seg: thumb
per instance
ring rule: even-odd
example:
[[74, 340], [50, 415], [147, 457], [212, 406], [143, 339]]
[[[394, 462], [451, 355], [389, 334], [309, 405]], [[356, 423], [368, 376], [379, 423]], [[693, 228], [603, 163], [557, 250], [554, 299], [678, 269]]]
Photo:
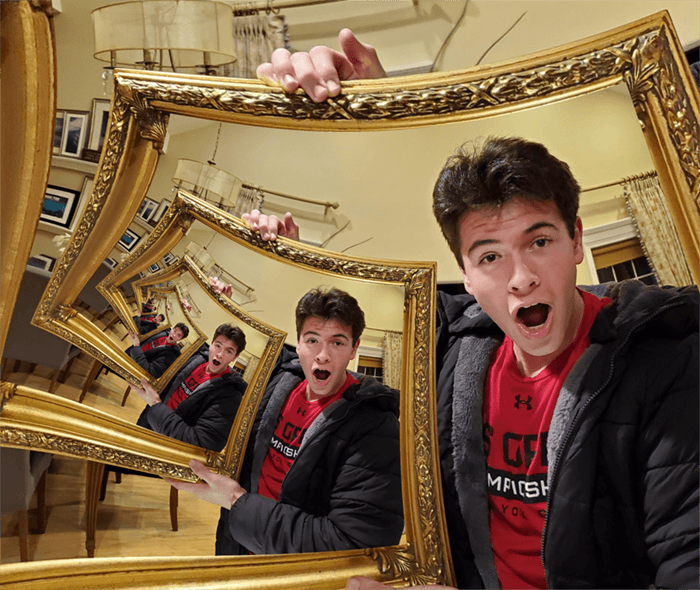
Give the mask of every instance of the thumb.
[[359, 79], [381, 78], [386, 76], [385, 70], [381, 64], [375, 50], [372, 46], [360, 42], [350, 29], [346, 28], [339, 32], [339, 40], [342, 51], [353, 66]]
[[189, 465], [193, 472], [201, 479], [210, 484], [210, 479], [211, 473], [201, 462], [195, 459], [189, 461]]
[[299, 240], [299, 228], [298, 224], [294, 221], [292, 213], [287, 212], [284, 217], [285, 236], [295, 240]]

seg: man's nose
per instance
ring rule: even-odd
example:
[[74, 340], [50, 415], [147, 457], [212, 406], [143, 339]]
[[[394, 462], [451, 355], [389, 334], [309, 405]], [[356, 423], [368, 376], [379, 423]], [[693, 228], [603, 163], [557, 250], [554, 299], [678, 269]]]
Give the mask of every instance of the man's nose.
[[530, 292], [539, 285], [540, 281], [539, 276], [534, 267], [526, 258], [516, 255], [513, 259], [513, 264], [511, 274], [508, 285], [510, 291], [523, 295]]
[[327, 345], [322, 345], [319, 350], [316, 356], [317, 361], [320, 362], [326, 362], [329, 360], [330, 356]]

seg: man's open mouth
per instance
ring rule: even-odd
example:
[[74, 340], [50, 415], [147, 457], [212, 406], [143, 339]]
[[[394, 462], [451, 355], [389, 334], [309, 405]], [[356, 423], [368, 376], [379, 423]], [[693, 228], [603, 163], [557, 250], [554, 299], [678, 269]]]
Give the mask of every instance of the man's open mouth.
[[324, 381], [328, 379], [329, 378], [331, 374], [330, 372], [326, 370], [317, 369], [313, 371], [313, 374], [316, 380], [320, 381]]
[[517, 313], [517, 318], [522, 324], [528, 328], [532, 328], [543, 325], [547, 320], [550, 309], [549, 305], [542, 303], [538, 303], [527, 307], [520, 308]]
[[219, 366], [221, 365], [220, 361], [214, 359], [211, 361], [213, 365], [218, 367]]

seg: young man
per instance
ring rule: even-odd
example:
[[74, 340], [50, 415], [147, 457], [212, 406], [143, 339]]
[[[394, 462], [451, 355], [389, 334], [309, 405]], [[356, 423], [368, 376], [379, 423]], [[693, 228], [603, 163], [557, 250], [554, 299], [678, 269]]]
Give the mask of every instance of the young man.
[[284, 349], [264, 393], [247, 449], [240, 482], [212, 473], [194, 460], [191, 465], [196, 474], [207, 483], [197, 484], [170, 481], [178, 489], [189, 491], [222, 507], [215, 550], [218, 555], [317, 552], [392, 545], [399, 541], [403, 528], [403, 518], [399, 456], [398, 393], [369, 377], [355, 376], [347, 371], [347, 365], [355, 357], [364, 325], [364, 314], [355, 299], [344, 291], [313, 289], [299, 301], [296, 311], [298, 345], [296, 354]]
[[159, 324], [166, 320], [164, 314], [159, 314], [155, 315], [139, 315], [132, 317], [140, 334], [145, 334], [153, 330], [157, 329]]
[[153, 312], [157, 309], [156, 304], [155, 304], [153, 299], [151, 298], [142, 304], [142, 311], [141, 309], [142, 314], [153, 314]]
[[215, 332], [211, 346], [203, 345], [165, 388], [162, 397], [142, 378], [143, 389], [131, 386], [148, 405], [139, 417], [137, 424], [175, 439], [218, 452], [222, 450], [226, 443], [246, 386], [239, 374], [231, 370], [229, 366], [245, 348], [246, 338], [241, 329], [229, 324], [222, 324]]
[[[491, 139], [469, 150], [462, 150], [443, 168], [435, 188], [433, 211], [461, 268], [468, 296], [439, 296], [437, 347], [438, 433], [448, 530], [459, 587], [547, 588], [588, 588], [698, 587], [698, 289], [657, 288], [633, 281], [581, 290], [575, 287], [575, 268], [583, 259], [581, 223], [577, 216], [579, 188], [567, 165], [550, 155], [542, 145], [519, 139]], [[318, 47], [308, 59], [282, 59], [262, 67], [264, 77], [311, 88], [318, 97], [321, 85], [331, 92], [335, 82], [329, 72], [339, 64], [352, 65], [372, 58], [347, 29], [340, 36], [346, 56]], [[250, 225], [268, 239], [294, 235], [291, 217], [282, 221], [253, 212]], [[370, 590], [377, 583], [353, 579], [347, 587]]]
[[167, 369], [180, 355], [180, 347], [178, 343], [189, 334], [189, 328], [181, 322], [171, 329], [167, 329], [149, 338], [141, 344], [137, 335], [131, 332], [130, 337], [133, 345], [125, 351], [139, 366], [156, 378], [161, 377]]

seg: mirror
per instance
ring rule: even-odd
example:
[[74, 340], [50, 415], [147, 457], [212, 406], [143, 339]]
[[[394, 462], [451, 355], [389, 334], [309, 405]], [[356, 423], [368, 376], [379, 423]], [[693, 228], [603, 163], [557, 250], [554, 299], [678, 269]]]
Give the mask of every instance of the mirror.
[[[117, 72], [109, 128], [89, 206], [57, 267], [35, 319], [38, 324], [120, 367], [117, 353], [71, 309], [78, 291], [125, 232], [153, 181], [171, 115], [247, 125], [309, 131], [397, 131], [506, 115], [530, 108], [556, 108], [565, 99], [586, 96], [624, 81], [681, 239], [691, 269], [697, 274], [700, 230], [697, 201], [699, 99], [686, 68], [680, 66], [682, 53], [667, 13], [661, 13], [600, 36], [488, 69], [344, 84], [344, 93], [330, 103], [314, 104], [301, 94], [289, 96], [256, 82], [126, 71]], [[400, 585], [437, 581], [451, 583], [450, 558], [442, 516], [434, 416], [432, 410], [434, 265], [370, 260], [281, 240], [273, 244], [263, 243], [239, 220], [222, 215], [217, 208], [202, 202], [186, 213], [211, 228], [224, 229], [238, 246], [293, 266], [306, 268], [328, 277], [400, 287], [404, 301], [402, 379], [402, 470], [407, 542], [396, 547], [326, 555], [255, 556], [240, 558], [118, 560], [84, 566], [86, 584], [116, 587], [158, 587], [158, 576], [186, 576], [192, 588], [211, 582], [229, 588], [249, 588], [252, 582], [270, 587], [343, 587], [349, 575], [360, 573]], [[186, 463], [193, 456], [226, 473], [234, 472], [235, 451], [244, 445], [232, 437], [222, 455], [208, 455], [199, 450], [147, 436], [130, 425], [110, 420], [42, 393], [4, 384], [0, 440], [3, 445], [46, 449], [114, 463], [142, 462], [147, 470], [192, 479]], [[160, 240], [115, 269], [110, 289], [129, 279], [139, 264], [146, 268], [172, 250], [191, 226], [174, 210], [195, 199], [181, 191], [166, 214], [170, 220], [151, 233], [160, 232]], [[1, 580], [8, 589], [26, 582], [37, 588], [59, 588], [75, 572], [74, 563], [5, 568]], [[98, 453], [118, 439], [118, 454], [107, 458]], [[391, 179], [373, 178], [383, 190], [393, 190]], [[377, 136], [377, 157], [392, 157], [382, 150], [382, 136]], [[450, 151], [468, 136], [459, 129], [460, 138], [443, 148]], [[410, 214], [429, 217], [427, 202], [424, 210]], [[126, 322], [130, 310], [119, 310]], [[348, 214], [356, 225], [364, 220]], [[240, 423], [233, 434], [244, 431]]]

